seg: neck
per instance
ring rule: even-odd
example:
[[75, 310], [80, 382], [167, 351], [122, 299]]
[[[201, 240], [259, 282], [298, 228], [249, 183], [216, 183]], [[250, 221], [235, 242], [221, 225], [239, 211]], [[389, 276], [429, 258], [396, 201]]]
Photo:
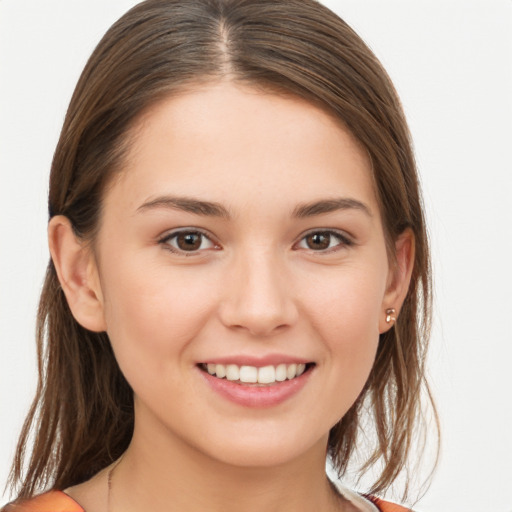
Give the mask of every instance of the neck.
[[234, 465], [214, 459], [177, 439], [169, 439], [168, 432], [165, 441], [153, 432], [151, 437], [136, 427], [132, 443], [112, 475], [111, 512], [136, 512], [144, 510], [158, 510], [164, 512], [184, 511], [237, 512], [260, 512], [264, 510], [270, 512], [298, 512], [315, 510], [330, 511], [342, 511], [340, 499], [332, 489], [325, 474], [325, 457], [326, 439], [321, 440], [309, 450], [293, 460], [259, 467]]

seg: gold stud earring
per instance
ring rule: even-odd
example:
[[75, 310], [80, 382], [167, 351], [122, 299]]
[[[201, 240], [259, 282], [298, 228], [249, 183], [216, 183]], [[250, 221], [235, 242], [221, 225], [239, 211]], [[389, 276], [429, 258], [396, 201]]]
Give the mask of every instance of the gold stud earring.
[[396, 310], [393, 308], [389, 308], [385, 310], [386, 317], [386, 321], [388, 324], [394, 322], [392, 323], [396, 322], [396, 318], [395, 313], [396, 315]]

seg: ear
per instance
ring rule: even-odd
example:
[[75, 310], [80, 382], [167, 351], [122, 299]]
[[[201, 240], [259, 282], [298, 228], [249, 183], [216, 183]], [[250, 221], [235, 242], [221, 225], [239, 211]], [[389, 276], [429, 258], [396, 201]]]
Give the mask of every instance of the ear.
[[97, 267], [92, 251], [84, 242], [76, 237], [69, 219], [63, 216], [55, 216], [50, 221], [48, 231], [50, 253], [61, 285], [72, 313], [76, 321], [86, 329], [97, 332], [106, 331], [106, 325], [104, 314], [103, 299]]
[[411, 229], [407, 228], [398, 237], [395, 242], [395, 262], [390, 265], [387, 287], [383, 302], [383, 309], [379, 323], [379, 332], [382, 334], [391, 328], [398, 317], [402, 305], [408, 292], [415, 259], [415, 238]]

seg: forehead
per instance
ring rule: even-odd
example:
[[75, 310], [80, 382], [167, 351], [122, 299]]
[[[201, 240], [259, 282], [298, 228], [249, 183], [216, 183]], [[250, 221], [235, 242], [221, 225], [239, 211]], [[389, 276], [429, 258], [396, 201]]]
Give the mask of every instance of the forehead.
[[375, 203], [370, 160], [367, 153], [341, 122], [321, 108], [295, 96], [285, 96], [227, 82], [221, 82], [186, 91], [168, 98], [155, 105], [142, 116], [132, 131], [131, 144], [121, 173], [115, 187], [124, 198], [149, 198], [157, 192], [208, 197], [216, 201], [234, 203], [239, 199], [248, 202], [242, 195], [273, 197], [281, 205], [310, 201], [315, 195], [328, 196], [363, 196], [366, 202]]

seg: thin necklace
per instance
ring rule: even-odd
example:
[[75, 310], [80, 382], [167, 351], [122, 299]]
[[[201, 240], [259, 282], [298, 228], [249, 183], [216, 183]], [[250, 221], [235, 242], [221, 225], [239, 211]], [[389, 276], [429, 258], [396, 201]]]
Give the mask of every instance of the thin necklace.
[[124, 453], [110, 469], [108, 472], [107, 477], [107, 484], [108, 488], [107, 495], [107, 512], [111, 512], [111, 499], [112, 479], [113, 473], [121, 461], [123, 457]]

